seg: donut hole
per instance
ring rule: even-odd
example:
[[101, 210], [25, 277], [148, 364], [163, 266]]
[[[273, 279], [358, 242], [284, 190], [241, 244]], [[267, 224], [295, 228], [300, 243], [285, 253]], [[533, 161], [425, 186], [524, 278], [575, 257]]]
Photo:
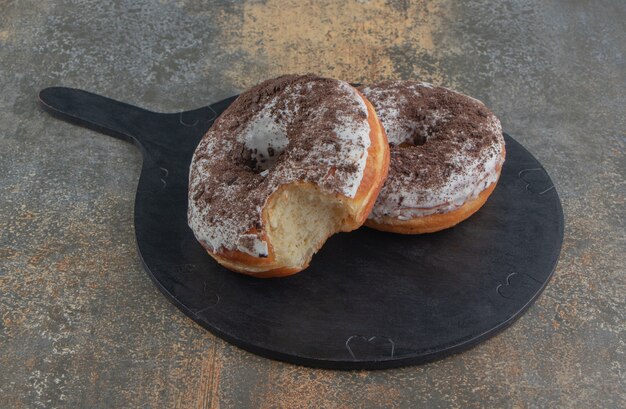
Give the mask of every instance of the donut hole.
[[397, 146], [401, 148], [420, 146], [425, 144], [430, 140], [437, 136], [439, 129], [439, 125], [441, 121], [447, 118], [446, 113], [435, 112], [431, 114], [432, 118], [430, 119], [425, 115], [420, 113], [415, 116], [413, 121], [408, 121], [400, 125], [396, 124], [391, 126], [388, 130], [388, 138], [390, 142], [390, 146]]
[[426, 143], [428, 139], [428, 129], [422, 128], [413, 129], [410, 135], [403, 141], [398, 146], [402, 148], [407, 147], [416, 146], [420, 146]]
[[287, 186], [272, 196], [268, 204], [267, 216], [268, 220], [268, 233], [277, 261], [288, 266], [299, 266], [308, 261], [328, 237], [340, 230], [347, 215], [344, 204], [334, 196], [322, 193], [315, 186], [307, 184], [296, 184]]
[[246, 166], [256, 173], [262, 173], [272, 168], [285, 150], [289, 142], [285, 131], [277, 123], [267, 116], [260, 116], [246, 132], [244, 136], [244, 150], [243, 154], [244, 164]]
[[273, 146], [269, 145], [264, 149], [259, 151], [259, 149], [255, 148], [254, 149], [244, 148], [242, 155], [243, 165], [251, 171], [258, 174], [264, 174], [274, 167], [277, 162], [284, 151], [275, 149]]

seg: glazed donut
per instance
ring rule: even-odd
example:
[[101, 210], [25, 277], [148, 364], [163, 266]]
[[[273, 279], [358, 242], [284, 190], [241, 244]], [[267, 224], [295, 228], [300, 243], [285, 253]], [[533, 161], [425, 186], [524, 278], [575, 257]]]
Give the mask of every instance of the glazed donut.
[[383, 129], [371, 104], [354, 88], [346, 82], [309, 75], [289, 75], [266, 81], [243, 93], [224, 111], [200, 142], [193, 156], [190, 168], [188, 222], [199, 242], [216, 261], [231, 270], [259, 277], [288, 276], [307, 267], [313, 255], [333, 233], [352, 230], [361, 226], [370, 212], [387, 174], [389, 158], [388, 143]]
[[505, 147], [500, 121], [481, 101], [448, 89], [414, 81], [386, 81], [361, 88], [362, 92], [373, 104], [386, 131], [390, 145], [391, 155], [389, 175], [365, 225], [380, 230], [408, 234], [417, 234], [439, 231], [453, 226], [469, 217], [483, 205], [496, 186], [505, 157]]

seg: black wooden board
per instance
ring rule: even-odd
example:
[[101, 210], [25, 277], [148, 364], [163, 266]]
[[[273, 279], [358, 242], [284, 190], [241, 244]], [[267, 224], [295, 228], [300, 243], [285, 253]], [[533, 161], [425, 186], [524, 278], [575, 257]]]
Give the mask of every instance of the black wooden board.
[[514, 139], [505, 134], [507, 157], [498, 186], [483, 208], [468, 220], [451, 229], [432, 234], [409, 236], [380, 232], [366, 228], [333, 236], [315, 256], [309, 268], [297, 275], [278, 279], [258, 279], [230, 272], [217, 264], [196, 241], [186, 222], [188, 171], [192, 154], [198, 142], [216, 118], [235, 98], [230, 98], [196, 110], [171, 114], [155, 113], [80, 90], [55, 87], [42, 90], [39, 96], [44, 110], [64, 120], [134, 142], [142, 151], [144, 161], [136, 195], [134, 220], [138, 248], [146, 271], [160, 290], [189, 317], [213, 333], [242, 348], [267, 357], [310, 366], [343, 369], [377, 369], [424, 363], [467, 349], [506, 328], [527, 309], [543, 290], [555, 269], [562, 244], [564, 224], [560, 200], [549, 177], [539, 162]]

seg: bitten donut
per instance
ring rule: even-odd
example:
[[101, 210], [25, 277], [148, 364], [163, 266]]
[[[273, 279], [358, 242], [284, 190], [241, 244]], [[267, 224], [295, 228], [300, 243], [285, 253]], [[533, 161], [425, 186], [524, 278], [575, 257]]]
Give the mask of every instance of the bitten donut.
[[391, 154], [389, 174], [366, 225], [379, 230], [408, 234], [415, 234], [433, 232], [451, 227], [471, 216], [483, 205], [496, 186], [505, 157], [505, 147], [500, 121], [482, 102], [457, 92], [430, 84], [411, 81], [386, 81], [361, 88], [362, 92], [374, 106], [385, 129], [390, 144]]
[[337, 232], [354, 230], [362, 225], [370, 211], [387, 174], [389, 158], [388, 143], [383, 129], [371, 104], [354, 88], [346, 82], [309, 75], [299, 76], [290, 75], [266, 81], [240, 95], [221, 115], [200, 142], [193, 156], [190, 169], [188, 221], [197, 239], [212, 257], [231, 270], [259, 277], [284, 276], [298, 272], [307, 267], [313, 255], [331, 235]]

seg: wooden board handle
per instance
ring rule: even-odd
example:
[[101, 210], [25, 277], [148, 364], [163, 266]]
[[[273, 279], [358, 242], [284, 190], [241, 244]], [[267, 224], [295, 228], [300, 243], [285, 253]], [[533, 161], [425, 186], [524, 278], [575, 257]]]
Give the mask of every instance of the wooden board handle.
[[137, 139], [141, 139], [146, 124], [155, 120], [156, 113], [82, 90], [63, 87], [50, 87], [39, 91], [39, 102], [44, 110], [56, 117], [63, 120], [132, 142], [137, 143]]

